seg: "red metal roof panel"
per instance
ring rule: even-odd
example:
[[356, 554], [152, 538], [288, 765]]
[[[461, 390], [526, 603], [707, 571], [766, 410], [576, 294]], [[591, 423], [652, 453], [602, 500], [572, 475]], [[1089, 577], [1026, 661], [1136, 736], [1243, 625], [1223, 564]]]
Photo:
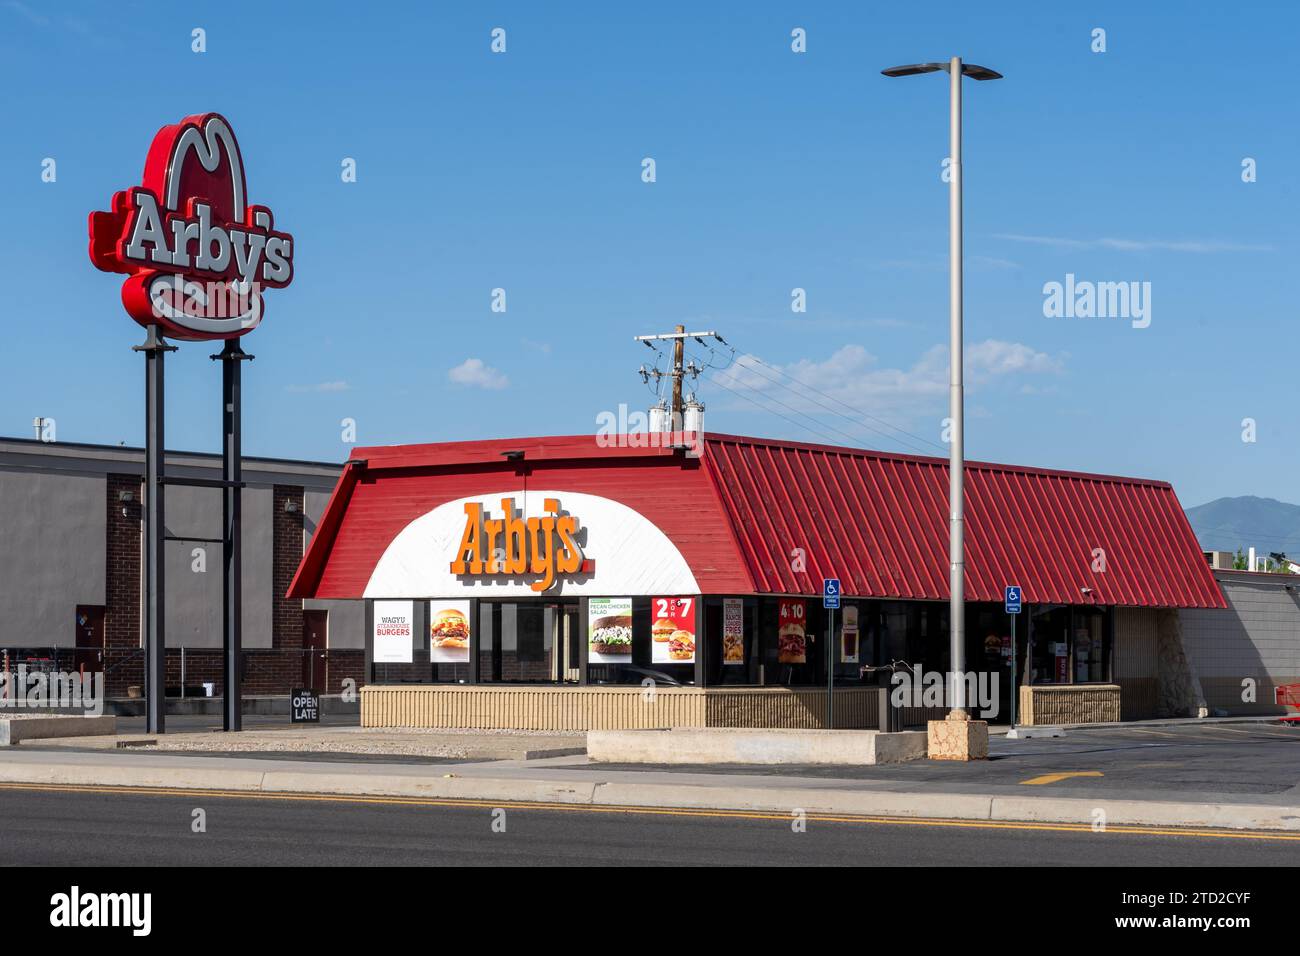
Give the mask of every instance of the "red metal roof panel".
[[[948, 462], [942, 459], [720, 435], [707, 436], [705, 457], [758, 591], [818, 595], [822, 576], [840, 577], [844, 595], [936, 599], [948, 598]], [[971, 601], [1001, 602], [1005, 584], [1020, 584], [1026, 602], [1043, 603], [1222, 608], [1226, 606], [1171, 486], [1161, 482], [967, 461], [965, 487], [966, 597]]]

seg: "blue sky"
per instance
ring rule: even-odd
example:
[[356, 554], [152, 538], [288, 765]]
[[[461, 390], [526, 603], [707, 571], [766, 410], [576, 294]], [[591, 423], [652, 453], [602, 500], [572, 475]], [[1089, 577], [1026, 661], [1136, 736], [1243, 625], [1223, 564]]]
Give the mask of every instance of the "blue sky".
[[[265, 323], [246, 339], [245, 449], [249, 454], [331, 460], [347, 457], [339, 421], [354, 418], [362, 445], [594, 431], [598, 413], [651, 400], [635, 369], [655, 357], [631, 336], [673, 327], [716, 328], [745, 360], [696, 383], [712, 430], [939, 454], [946, 395], [947, 89], [939, 75], [889, 81], [881, 67], [957, 54], [1005, 73], [1004, 81], [966, 85], [968, 456], [978, 459], [1170, 479], [1187, 507], [1223, 495], [1255, 494], [1295, 501], [1299, 436], [1295, 413], [1295, 305], [1286, 285], [1295, 250], [1297, 129], [1291, 47], [1300, 22], [1293, 4], [1134, 3], [574, 4], [92, 4], [3, 0], [0, 4], [0, 72], [6, 89], [0, 182], [11, 227], [0, 234], [9, 358], [0, 381], [0, 434], [30, 436], [33, 416], [54, 417], [59, 440], [141, 444], [143, 432], [141, 333], [118, 301], [121, 277], [97, 272], [86, 257], [86, 215], [138, 180], [152, 134], [187, 114], [215, 110], [229, 117], [243, 149], [250, 201], [267, 205], [296, 240], [294, 285], [268, 294]], [[168, 445], [197, 451], [219, 449], [219, 373], [208, 344], [188, 343], [168, 359]], [[1045, 318], [1043, 286], [1070, 273], [1080, 280], [1151, 282], [1151, 326], [1138, 330], [1125, 319]], [[507, 53], [489, 51], [492, 28], [506, 29]], [[791, 289], [806, 289], [807, 313], [791, 312]], [[192, 28], [206, 29], [207, 53], [191, 52]], [[491, 312], [491, 289], [506, 289], [507, 312]], [[807, 53], [791, 52], [793, 28], [807, 30]], [[340, 181], [343, 158], [356, 159], [357, 183]], [[1243, 158], [1257, 160], [1257, 182], [1241, 181]], [[44, 158], [57, 160], [57, 182], [41, 182]], [[1242, 442], [1242, 419], [1256, 419], [1257, 441]], [[656, 182], [642, 182], [643, 158], [655, 159]], [[1106, 29], [1106, 52], [1091, 52], [1096, 27]]]

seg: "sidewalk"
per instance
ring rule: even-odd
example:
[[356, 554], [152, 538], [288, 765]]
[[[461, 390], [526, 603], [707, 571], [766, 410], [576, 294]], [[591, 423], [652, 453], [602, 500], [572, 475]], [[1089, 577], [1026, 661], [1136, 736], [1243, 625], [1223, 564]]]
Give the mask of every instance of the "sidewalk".
[[27, 745], [79, 750], [133, 750], [161, 753], [176, 752], [294, 754], [335, 754], [463, 760], [521, 760], [585, 754], [585, 734], [515, 731], [422, 730], [395, 728], [372, 729], [355, 726], [298, 725], [258, 726], [230, 735], [208, 728], [157, 735], [139, 732], [87, 737], [46, 738]]
[[[1204, 728], [1199, 736], [1138, 728], [1078, 735], [1069, 742], [999, 741], [1001, 752], [982, 764], [947, 764], [925, 761], [876, 768], [748, 767], [661, 768], [591, 764], [582, 756], [464, 761], [342, 755], [313, 759], [279, 753], [251, 755], [19, 748], [0, 753], [0, 783], [84, 785], [372, 796], [650, 808], [714, 809], [789, 814], [798, 809], [812, 814], [984, 821], [1025, 821], [1093, 825], [1103, 813], [1105, 824], [1300, 831], [1300, 781], [1295, 762], [1297, 737], [1285, 731]], [[1211, 766], [1222, 766], [1222, 778], [1210, 789], [1197, 785]], [[1257, 783], [1232, 785], [1242, 772], [1232, 761], [1255, 768]]]

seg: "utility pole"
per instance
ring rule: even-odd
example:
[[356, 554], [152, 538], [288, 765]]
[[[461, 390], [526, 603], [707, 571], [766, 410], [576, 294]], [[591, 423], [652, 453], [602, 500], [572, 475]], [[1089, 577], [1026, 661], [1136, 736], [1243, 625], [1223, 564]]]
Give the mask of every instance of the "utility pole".
[[[674, 340], [673, 382], [671, 406], [671, 431], [680, 431], [682, 419], [682, 387], [684, 348], [684, 338], [679, 337]], [[683, 335], [685, 331], [685, 326], [680, 324], [675, 327], [675, 333], [679, 336]]]
[[715, 331], [687, 332], [684, 325], [677, 324], [674, 332], [636, 336], [633, 341], [639, 341], [657, 351], [654, 341], [673, 341], [673, 364], [671, 372], [665, 373], [657, 369], [646, 369], [643, 365], [639, 371], [645, 381], [654, 376], [657, 381], [666, 374], [672, 376], [671, 409], [671, 431], [681, 431], [683, 420], [683, 395], [682, 384], [685, 374], [696, 376], [704, 370], [692, 363], [684, 364], [684, 341], [691, 337], [703, 346], [705, 337], [712, 338], [724, 346], [728, 343]]

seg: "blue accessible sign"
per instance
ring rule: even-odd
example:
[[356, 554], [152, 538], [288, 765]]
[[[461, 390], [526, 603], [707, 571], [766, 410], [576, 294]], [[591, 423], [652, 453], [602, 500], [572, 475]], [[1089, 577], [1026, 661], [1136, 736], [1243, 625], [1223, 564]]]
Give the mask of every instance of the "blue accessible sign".
[[824, 609], [840, 609], [840, 580], [835, 578], [828, 578], [823, 580], [823, 605]]
[[1021, 613], [1022, 601], [1021, 588], [1017, 585], [1010, 585], [1005, 587], [1005, 612], [1008, 614], [1017, 614]]

